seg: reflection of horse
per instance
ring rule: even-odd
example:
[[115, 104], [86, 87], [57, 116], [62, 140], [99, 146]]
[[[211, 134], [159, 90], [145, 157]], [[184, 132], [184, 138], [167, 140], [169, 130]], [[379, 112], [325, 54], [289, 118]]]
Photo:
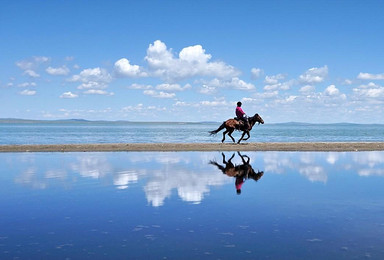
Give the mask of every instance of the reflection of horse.
[[[241, 140], [246, 140], [250, 138], [250, 132], [255, 124], [257, 122], [263, 124], [264, 124], [264, 120], [258, 115], [260, 114], [256, 114], [252, 117], [249, 117], [248, 120], [249, 124], [249, 128], [245, 128], [244, 124], [241, 120], [233, 119], [229, 119], [224, 122], [223, 123], [217, 130], [209, 131], [210, 135], [214, 135], [216, 134], [223, 129], [226, 128], [226, 129], [223, 133], [223, 137], [222, 141], [223, 143], [225, 139], [225, 135], [228, 133], [234, 143], [235, 143], [235, 139], [232, 136], [233, 131], [236, 130], [243, 131], [241, 138], [239, 139], [237, 143], [241, 143]], [[243, 138], [246, 133], [248, 137], [244, 139]]]
[[[237, 152], [241, 159], [243, 164], [239, 165], [234, 165], [231, 160], [234, 158], [235, 154], [232, 155], [228, 161], [226, 161], [224, 153], [222, 153], [223, 161], [224, 166], [223, 166], [212, 160], [209, 163], [218, 167], [223, 173], [230, 177], [235, 177], [236, 179], [236, 183], [235, 181], [237, 193], [240, 194], [241, 192], [241, 187], [245, 180], [250, 179], [257, 181], [263, 176], [264, 172], [262, 171], [257, 171], [257, 174], [250, 164], [250, 158], [246, 155], [241, 155], [240, 152]], [[246, 156], [247, 160], [244, 160]]]

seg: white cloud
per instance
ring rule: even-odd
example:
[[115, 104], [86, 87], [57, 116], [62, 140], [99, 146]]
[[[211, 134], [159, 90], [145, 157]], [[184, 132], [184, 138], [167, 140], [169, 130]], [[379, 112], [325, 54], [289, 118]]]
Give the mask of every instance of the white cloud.
[[324, 81], [328, 74], [328, 68], [325, 64], [325, 66], [318, 68], [312, 68], [308, 70], [303, 74], [299, 76], [299, 80], [301, 83], [310, 85], [320, 83]]
[[360, 74], [356, 77], [359, 79], [366, 80], [384, 80], [384, 73], [378, 74], [363, 73], [358, 73]]
[[35, 87], [37, 84], [33, 82], [26, 82], [18, 84], [18, 87]]
[[340, 92], [339, 89], [337, 89], [335, 85], [331, 85], [329, 86], [325, 89], [324, 94], [328, 96], [335, 96], [339, 95]]
[[67, 92], [63, 93], [60, 97], [61, 98], [77, 98], [78, 96], [78, 95], [71, 92]]
[[16, 62], [16, 66], [25, 71], [26, 70], [32, 70], [37, 68], [40, 64], [48, 62], [50, 59], [50, 58], [42, 56], [35, 56], [37, 57], [33, 57], [30, 59], [24, 60]]
[[115, 71], [119, 76], [134, 77], [143, 77], [147, 76], [147, 73], [142, 71], [142, 69], [137, 65], [131, 65], [129, 60], [125, 58], [119, 59], [121, 60], [116, 61], [114, 65]]
[[25, 70], [23, 74], [24, 75], [26, 75], [33, 78], [37, 78], [41, 76], [40, 75], [34, 71], [30, 69], [26, 70]]
[[228, 65], [223, 62], [210, 62], [211, 55], [205, 53], [205, 51], [201, 45], [190, 46], [182, 49], [176, 59], [171, 50], [168, 50], [166, 45], [159, 40], [158, 40], [149, 46], [145, 59], [152, 70], [153, 75], [166, 79], [169, 81], [175, 81], [197, 76], [203, 76], [225, 78], [237, 76], [240, 73], [232, 66]]
[[171, 91], [183, 91], [189, 88], [191, 88], [191, 85], [188, 84], [183, 87], [182, 87], [178, 84], [173, 84], [163, 83], [165, 84], [160, 84], [156, 86], [157, 91], [158, 90]]
[[112, 92], [108, 92], [104, 90], [98, 89], [90, 89], [88, 90], [87, 90], [83, 92], [85, 94], [98, 95], [102, 95], [111, 96], [115, 94]]
[[263, 71], [262, 69], [258, 68], [252, 68], [251, 70], [251, 74], [253, 79], [257, 79], [261, 76], [262, 76], [264, 72]]
[[230, 106], [234, 104], [231, 104], [224, 99], [222, 98], [218, 99], [217, 99], [213, 101], [202, 101], [201, 100], [200, 105], [209, 107], [224, 106]]
[[36, 94], [37, 92], [35, 90], [31, 90], [25, 89], [27, 90], [24, 90], [18, 93], [21, 95], [32, 96]]
[[285, 75], [281, 74], [277, 74], [277, 75], [270, 76], [266, 76], [264, 81], [265, 83], [270, 85], [277, 84], [280, 82], [278, 81], [285, 79]]
[[299, 91], [302, 92], [306, 92], [304, 93], [311, 92], [315, 91], [315, 87], [310, 85], [305, 85], [307, 86], [303, 86], [302, 89], [301, 87]]
[[72, 76], [71, 80], [69, 81], [80, 82], [101, 81], [105, 82], [109, 82], [111, 79], [111, 78], [110, 74], [106, 72], [107, 71], [98, 67], [96, 68], [91, 69], [86, 69], [80, 72], [80, 74]]
[[294, 96], [292, 95], [286, 98], [286, 102], [292, 102], [296, 100], [297, 96]]
[[127, 87], [130, 89], [149, 89], [154, 88], [150, 85], [144, 85], [135, 83]]
[[348, 85], [352, 85], [353, 83], [353, 81], [349, 79], [345, 79], [343, 83], [341, 84]]
[[46, 70], [47, 73], [51, 75], [68, 75], [70, 71], [66, 66], [61, 66], [63, 67], [52, 68], [54, 67], [48, 67]]
[[375, 99], [380, 99], [384, 98], [384, 87], [381, 86], [371, 82], [367, 85], [362, 85], [357, 88], [354, 88], [353, 91], [356, 95], [356, 97], [364, 99], [364, 98]]
[[294, 80], [289, 80], [291, 81], [283, 82], [277, 82], [274, 84], [265, 85], [263, 89], [266, 91], [279, 90], [289, 90], [290, 88], [295, 82]]
[[69, 80], [69, 81], [76, 82], [81, 82], [81, 85], [78, 86], [78, 89], [104, 89], [108, 87], [108, 84], [112, 79], [111, 75], [104, 69], [97, 67], [98, 68], [86, 69], [82, 71], [77, 75], [72, 76]]
[[210, 95], [211, 94], [215, 94], [217, 91], [216, 87], [209, 86], [205, 84], [203, 84], [200, 89], [199, 92], [199, 93], [204, 94]]
[[143, 94], [153, 97], [158, 98], [173, 98], [177, 95], [174, 93], [169, 93], [161, 91], [159, 92], [152, 90], [144, 90]]
[[253, 84], [245, 82], [237, 77], [235, 77], [230, 79], [224, 80], [218, 79], [216, 78], [210, 81], [205, 84], [208, 88], [228, 88], [240, 90], [254, 90], [255, 88], [255, 86]]

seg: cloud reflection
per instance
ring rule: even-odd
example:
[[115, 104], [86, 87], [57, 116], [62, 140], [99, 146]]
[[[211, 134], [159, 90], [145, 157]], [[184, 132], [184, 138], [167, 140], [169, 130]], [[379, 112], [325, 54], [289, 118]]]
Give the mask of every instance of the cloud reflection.
[[[17, 172], [14, 178], [15, 183], [35, 189], [45, 189], [58, 186], [70, 187], [81, 181], [94, 181], [121, 190], [128, 191], [133, 185], [139, 185], [143, 188], [148, 204], [155, 207], [162, 206], [172, 196], [176, 196], [182, 201], [199, 205], [215, 186], [232, 185], [234, 180], [223, 174], [217, 174], [217, 168], [213, 169], [209, 162], [218, 158], [219, 163], [222, 157], [221, 153], [215, 152], [131, 152], [127, 153], [56, 153], [0, 154], [0, 161], [6, 170]], [[330, 175], [335, 174], [340, 171], [365, 177], [374, 176], [384, 176], [384, 152], [325, 153], [321, 152], [246, 152], [252, 162], [269, 174], [299, 174], [311, 182], [328, 183]]]

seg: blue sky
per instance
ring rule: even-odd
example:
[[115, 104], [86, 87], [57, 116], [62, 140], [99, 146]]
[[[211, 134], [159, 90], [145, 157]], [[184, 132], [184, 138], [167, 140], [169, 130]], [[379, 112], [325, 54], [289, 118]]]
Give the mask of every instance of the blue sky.
[[296, 121], [318, 123], [352, 122], [359, 123], [384, 123], [384, 35], [384, 3], [380, 1], [255, 1], [31, 1], [3, 0], [0, 7], [0, 118], [51, 119], [82, 118], [92, 120], [173, 121], [220, 121], [233, 117], [236, 101], [242, 101], [244, 111], [249, 115], [259, 113], [267, 123]]

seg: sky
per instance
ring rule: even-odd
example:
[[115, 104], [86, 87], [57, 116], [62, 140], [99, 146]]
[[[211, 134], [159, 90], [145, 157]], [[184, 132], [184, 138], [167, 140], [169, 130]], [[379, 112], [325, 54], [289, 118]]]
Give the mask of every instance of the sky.
[[384, 15], [384, 2], [375, 0], [363, 1], [352, 0], [292, 1], [257, 0], [231, 1], [221, 0], [167, 1], [79, 1], [1, 0], [0, 8], [0, 118], [44, 119], [48, 120], [65, 119], [193, 122], [206, 121], [222, 121], [233, 117], [237, 101], [241, 101], [243, 110], [250, 116], [259, 113], [266, 123], [294, 122], [323, 123], [384, 123]]

